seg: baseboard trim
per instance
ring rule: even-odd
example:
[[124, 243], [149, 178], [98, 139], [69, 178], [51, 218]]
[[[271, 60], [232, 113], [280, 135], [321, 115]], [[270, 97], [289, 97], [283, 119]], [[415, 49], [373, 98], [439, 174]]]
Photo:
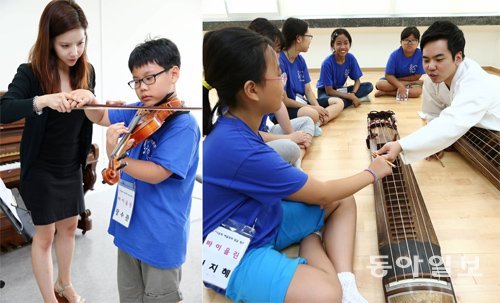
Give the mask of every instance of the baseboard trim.
[[[361, 68], [362, 71], [367, 72], [384, 72], [385, 70], [385, 68], [377, 67], [368, 67], [364, 68]], [[492, 66], [483, 66], [482, 68], [486, 71], [495, 73], [500, 74], [500, 69]], [[320, 68], [310, 68], [309, 71], [311, 73], [318, 73], [320, 72]]]
[[492, 72], [499, 74], [500, 74], [500, 69], [492, 66], [484, 66], [483, 69], [487, 71]]

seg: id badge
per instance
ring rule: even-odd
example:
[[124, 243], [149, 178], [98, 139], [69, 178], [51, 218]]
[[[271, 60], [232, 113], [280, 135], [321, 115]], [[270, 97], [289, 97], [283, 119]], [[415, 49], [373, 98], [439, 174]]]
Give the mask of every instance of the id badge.
[[225, 290], [229, 280], [235, 268], [240, 262], [246, 251], [255, 233], [255, 228], [242, 224], [230, 219], [218, 227], [207, 236], [203, 244], [203, 254], [202, 273], [204, 282], [215, 286]]
[[118, 187], [118, 191], [116, 204], [112, 219], [124, 226], [128, 228], [133, 212], [135, 193], [135, 184], [124, 180], [120, 180]]
[[308, 104], [308, 103], [305, 96], [304, 96], [300, 94], [296, 94], [295, 101], [297, 101], [304, 104]]

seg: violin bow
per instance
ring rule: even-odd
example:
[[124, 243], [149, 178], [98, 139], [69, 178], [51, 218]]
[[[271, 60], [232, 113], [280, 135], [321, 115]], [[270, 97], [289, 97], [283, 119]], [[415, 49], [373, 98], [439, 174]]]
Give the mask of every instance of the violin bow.
[[81, 107], [73, 108], [72, 109], [72, 110], [77, 109], [102, 109], [107, 108], [121, 110], [131, 110], [135, 109], [150, 110], [160, 110], [181, 111], [200, 110], [203, 108], [201, 107], [183, 107], [175, 108], [160, 106], [152, 106], [148, 107], [144, 106], [122, 105], [116, 105], [96, 104], [92, 104], [90, 105], [85, 105]]

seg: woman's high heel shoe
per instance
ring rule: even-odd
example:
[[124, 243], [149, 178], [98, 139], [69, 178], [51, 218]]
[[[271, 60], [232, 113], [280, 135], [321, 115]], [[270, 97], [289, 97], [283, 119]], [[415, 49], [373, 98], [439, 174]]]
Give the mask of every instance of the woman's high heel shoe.
[[84, 303], [86, 302], [84, 298], [79, 295], [76, 295], [74, 301], [70, 301], [64, 294], [64, 292], [68, 289], [73, 287], [74, 286], [70, 283], [64, 286], [63, 286], [61, 282], [58, 278], [57, 280], [54, 287], [54, 291], [57, 299], [59, 303]]

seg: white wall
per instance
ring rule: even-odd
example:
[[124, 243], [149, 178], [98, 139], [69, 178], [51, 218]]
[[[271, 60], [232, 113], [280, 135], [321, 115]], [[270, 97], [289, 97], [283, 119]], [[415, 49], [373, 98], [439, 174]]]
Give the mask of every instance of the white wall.
[[[346, 28], [351, 35], [353, 42], [350, 52], [354, 54], [362, 68], [384, 68], [391, 52], [400, 46], [400, 34], [404, 27], [359, 27], [355, 28]], [[466, 56], [475, 60], [482, 66], [492, 66], [500, 69], [500, 26], [496, 25], [490, 26], [460, 26], [464, 33], [466, 40], [465, 52]], [[334, 28], [311, 28], [310, 31], [314, 37], [308, 52], [302, 54], [305, 58], [309, 68], [320, 68], [323, 59], [331, 53], [330, 46], [330, 36]], [[418, 27], [421, 36], [427, 27]]]
[[495, 68], [500, 69], [500, 57], [499, 53], [500, 47], [500, 34], [498, 34], [496, 38], [496, 48], [494, 49], [498, 50], [495, 52], [497, 53], [496, 60], [494, 67], [497, 67]]
[[[118, 99], [133, 102], [138, 100], [134, 92], [126, 83], [132, 79], [128, 66], [128, 57], [133, 48], [148, 36], [155, 37], [159, 36], [171, 39], [178, 47], [181, 54], [181, 75], [177, 85], [178, 96], [185, 101], [187, 106], [201, 106], [202, 43], [201, 0], [178, 1], [174, 0], [82, 0], [77, 1], [84, 11], [89, 22], [87, 51], [90, 61], [96, 69], [96, 96], [101, 102]], [[36, 40], [39, 19], [45, 6], [49, 1], [25, 0], [0, 0], [0, 68], [0, 90], [6, 90], [20, 64], [27, 62], [29, 51]], [[107, 165], [107, 158], [105, 154], [105, 128], [95, 125], [93, 141], [101, 147], [100, 165]], [[201, 111], [193, 112], [201, 127]]]

